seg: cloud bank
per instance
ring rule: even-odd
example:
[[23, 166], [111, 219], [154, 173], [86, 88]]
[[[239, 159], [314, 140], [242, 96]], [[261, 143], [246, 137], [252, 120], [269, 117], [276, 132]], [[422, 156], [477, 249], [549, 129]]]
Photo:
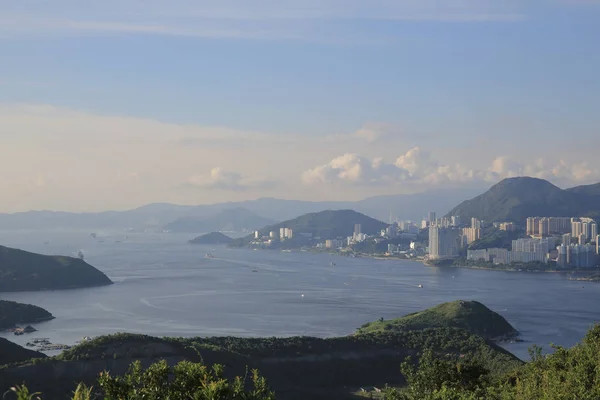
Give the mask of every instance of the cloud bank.
[[559, 184], [582, 183], [600, 179], [600, 170], [586, 163], [570, 163], [562, 159], [552, 162], [540, 158], [529, 164], [524, 163], [507, 156], [497, 156], [488, 167], [480, 168], [469, 168], [459, 163], [447, 164], [436, 161], [430, 154], [419, 147], [415, 147], [397, 157], [394, 163], [387, 163], [380, 157], [371, 159], [355, 154], [348, 153], [335, 158], [329, 162], [304, 171], [301, 176], [303, 182], [308, 185], [325, 184], [338, 184], [364, 186], [377, 185], [394, 185], [407, 184], [421, 187], [425, 187], [472, 182], [494, 182], [506, 178], [520, 176], [529, 176], [549, 180]]

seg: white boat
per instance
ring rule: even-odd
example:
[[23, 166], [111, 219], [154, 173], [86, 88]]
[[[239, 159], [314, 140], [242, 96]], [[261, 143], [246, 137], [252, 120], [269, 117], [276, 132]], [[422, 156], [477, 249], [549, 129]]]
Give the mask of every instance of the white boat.
[[329, 264], [332, 266], [336, 266], [336, 263], [332, 262]]
[[205, 254], [204, 258], [211, 259], [215, 257], [213, 255], [209, 253], [205, 253]]
[[423, 288], [423, 286], [424, 285], [420, 284], [416, 287], [421, 288]]

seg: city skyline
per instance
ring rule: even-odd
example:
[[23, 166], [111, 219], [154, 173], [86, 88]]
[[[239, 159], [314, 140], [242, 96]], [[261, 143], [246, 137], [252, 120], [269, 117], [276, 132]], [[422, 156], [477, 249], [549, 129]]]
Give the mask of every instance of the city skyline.
[[594, 38], [600, 36], [600, 6], [599, 2], [454, 1], [382, 1], [337, 0], [276, 2], [268, 0], [252, 5], [233, 0], [218, 2], [176, 0], [170, 3], [111, 0], [96, 4], [63, 0], [41, 5], [27, 0], [0, 4], [0, 47], [4, 53], [0, 71], [0, 168], [7, 172], [1, 178], [0, 213], [42, 209], [73, 211], [123, 210], [154, 202], [201, 204], [271, 197], [305, 200], [356, 200], [375, 195], [414, 193], [440, 188], [487, 187], [505, 177], [525, 175], [544, 178], [561, 187], [600, 182], [600, 170], [593, 162], [599, 140], [600, 62]]

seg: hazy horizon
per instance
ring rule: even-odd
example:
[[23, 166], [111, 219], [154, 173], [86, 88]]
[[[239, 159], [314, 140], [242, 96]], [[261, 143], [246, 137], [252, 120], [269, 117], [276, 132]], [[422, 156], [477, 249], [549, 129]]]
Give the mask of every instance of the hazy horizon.
[[90, 4], [67, 0], [43, 4], [27, 0], [0, 4], [0, 153], [0, 213], [32, 210], [83, 211], [124, 210], [161, 202], [190, 205], [249, 200], [265, 197], [318, 201], [354, 201], [378, 195], [407, 194], [445, 188], [487, 187], [506, 177], [525, 175], [544, 178], [562, 188], [600, 182], [600, 169], [595, 161], [600, 140], [600, 56], [595, 38], [600, 37], [600, 5], [599, 1], [449, 0], [442, 5], [434, 0], [365, 1], [353, 0], [261, 1], [252, 5], [236, 0], [217, 2], [178, 0], [171, 2], [121, 0]]

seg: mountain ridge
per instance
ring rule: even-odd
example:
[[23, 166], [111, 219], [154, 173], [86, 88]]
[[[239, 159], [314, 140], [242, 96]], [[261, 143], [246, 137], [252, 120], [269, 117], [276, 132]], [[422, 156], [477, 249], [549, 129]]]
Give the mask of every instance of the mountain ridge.
[[21, 229], [74, 228], [95, 230], [113, 228], [158, 229], [180, 218], [207, 218], [227, 209], [241, 207], [261, 217], [276, 221], [282, 221], [292, 219], [298, 215], [330, 209], [338, 210], [351, 209], [378, 219], [387, 221], [390, 213], [406, 220], [419, 220], [427, 215], [428, 211], [437, 211], [441, 214], [466, 197], [477, 194], [480, 189], [471, 187], [464, 189], [447, 189], [435, 190], [414, 194], [372, 196], [358, 201], [317, 201], [289, 200], [266, 197], [253, 200], [226, 202], [204, 205], [179, 205], [159, 202], [147, 204], [129, 210], [80, 213], [73, 213], [61, 211], [31, 211], [8, 214], [0, 212], [0, 226], [4, 229]]
[[252, 230], [267, 225], [275, 223], [277, 221], [262, 217], [242, 207], [234, 207], [219, 212], [215, 215], [206, 218], [196, 217], [183, 217], [165, 225], [163, 228], [168, 231], [179, 233], [199, 233], [217, 231], [233, 231]]
[[469, 200], [465, 200], [451, 210], [446, 216], [457, 215], [465, 219], [476, 218], [488, 221], [509, 221], [521, 223], [528, 217], [537, 216], [560, 217], [578, 217], [585, 216], [596, 217], [600, 216], [600, 184], [589, 185], [566, 189], [562, 189], [543, 179], [528, 177], [516, 177], [505, 179], [494, 185], [485, 192]]

